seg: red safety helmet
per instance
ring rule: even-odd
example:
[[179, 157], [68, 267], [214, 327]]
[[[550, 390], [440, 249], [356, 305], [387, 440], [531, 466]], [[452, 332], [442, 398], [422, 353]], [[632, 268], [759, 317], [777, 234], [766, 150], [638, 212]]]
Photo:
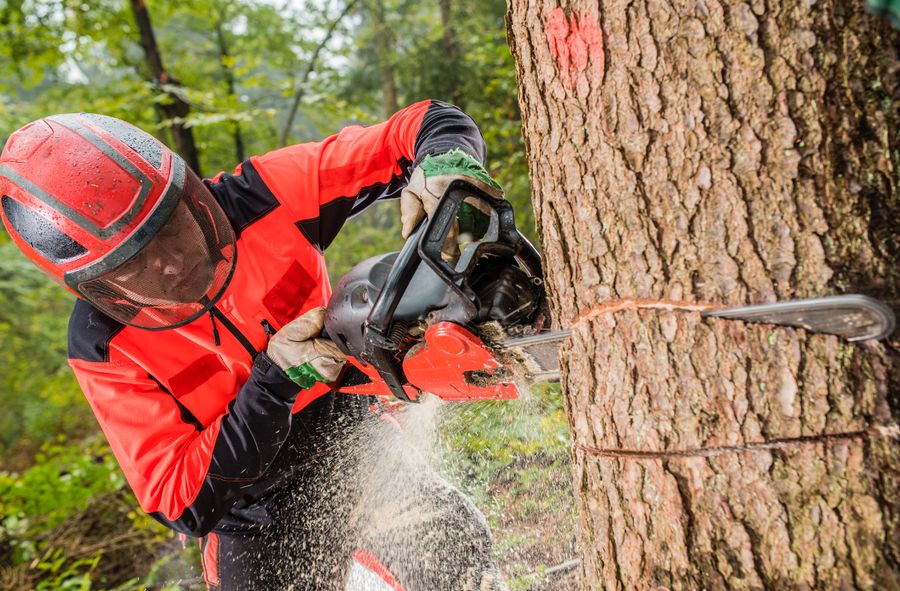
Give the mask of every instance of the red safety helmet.
[[152, 136], [127, 123], [111, 117], [84, 113], [51, 116], [29, 124], [11, 135], [0, 157], [0, 195], [3, 222], [14, 241], [27, 257], [58, 282], [120, 322], [146, 329], [170, 328], [184, 324], [207, 312], [221, 295], [234, 271], [236, 258], [235, 237], [227, 217], [203, 182], [185, 165], [184, 161]]

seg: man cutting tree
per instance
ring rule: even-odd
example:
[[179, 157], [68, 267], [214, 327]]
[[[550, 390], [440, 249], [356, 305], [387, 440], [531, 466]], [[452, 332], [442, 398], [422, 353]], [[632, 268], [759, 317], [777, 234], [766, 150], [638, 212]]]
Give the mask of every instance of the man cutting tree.
[[[77, 378], [142, 509], [177, 532], [202, 538], [204, 577], [211, 589], [342, 589], [350, 555], [362, 543], [369, 561], [388, 568], [404, 589], [504, 589], [490, 554], [490, 537], [483, 517], [459, 492], [435, 476], [373, 416], [368, 398], [334, 394], [329, 386], [340, 373], [344, 357], [329, 340], [318, 338], [330, 289], [322, 254], [348, 218], [379, 200], [400, 196], [404, 237], [432, 210], [447, 184], [461, 175], [498, 197], [501, 191], [483, 169], [485, 146], [476, 124], [459, 109], [434, 100], [411, 105], [377, 126], [347, 128], [321, 142], [295, 145], [244, 161], [233, 173], [202, 181], [176, 155], [150, 135], [118, 119], [92, 114], [57, 115], [28, 124], [10, 137], [0, 158], [0, 190], [3, 221], [14, 242], [37, 266], [78, 297], [69, 324], [69, 360]], [[393, 504], [367, 502], [374, 487]], [[374, 460], [384, 447], [394, 447], [379, 469]]]

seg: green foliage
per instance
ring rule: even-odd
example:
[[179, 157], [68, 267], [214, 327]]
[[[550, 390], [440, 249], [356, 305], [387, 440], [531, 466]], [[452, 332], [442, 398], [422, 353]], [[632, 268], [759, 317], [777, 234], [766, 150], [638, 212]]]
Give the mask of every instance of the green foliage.
[[101, 494], [121, 490], [126, 484], [114, 458], [102, 438], [98, 437], [89, 440], [83, 445], [68, 445], [66, 440], [61, 437], [43, 445], [32, 467], [20, 473], [0, 472], [0, 539], [11, 540], [10, 544], [16, 549], [14, 563], [28, 562], [39, 556], [39, 549], [34, 541], [40, 534], [57, 526], [73, 513], [85, 509], [95, 497]]
[[439, 465], [452, 481], [460, 484], [486, 514], [494, 534], [496, 556], [504, 568], [511, 590], [532, 589], [536, 582], [536, 566], [560, 563], [571, 556], [566, 553], [573, 541], [575, 514], [569, 471], [569, 434], [559, 386], [555, 384], [538, 384], [518, 400], [448, 405], [443, 412], [439, 429], [441, 453]]
[[96, 424], [67, 365], [66, 358], [66, 326], [73, 298], [23, 258], [13, 243], [6, 241], [0, 245], [0, 331], [4, 343], [0, 350], [0, 402], [5, 410], [0, 416], [0, 451], [4, 451], [4, 465], [14, 465], [21, 462], [20, 455], [28, 456], [43, 441], [52, 438], [56, 433], [83, 434], [93, 430]]
[[462, 479], [483, 482], [494, 480], [498, 472], [525, 458], [541, 454], [556, 459], [567, 456], [569, 442], [566, 420], [558, 384], [538, 384], [524, 397], [516, 401], [482, 402], [453, 405], [446, 411], [441, 424], [442, 444], [447, 451], [445, 468], [460, 475]]
[[102, 553], [98, 552], [89, 558], [83, 558], [72, 561], [67, 559], [62, 549], [57, 548], [44, 557], [37, 563], [36, 568], [46, 574], [36, 586], [36, 591], [46, 591], [68, 589], [80, 591], [89, 591], [92, 587], [91, 575], [102, 557]]
[[[127, 488], [126, 481], [102, 436], [97, 435], [78, 442], [70, 442], [61, 437], [44, 444], [31, 467], [20, 472], [0, 472], [0, 559], [6, 563], [7, 570], [0, 569], [0, 589], [17, 582], [16, 588], [22, 587], [25, 580], [32, 589], [103, 589], [112, 586], [122, 590], [139, 589], [138, 580], [120, 581], [123, 566], [130, 575], [148, 573], [146, 581], [155, 582], [160, 572], [166, 572], [167, 563], [179, 564], [180, 573], [190, 569], [179, 561], [188, 560], [192, 566], [196, 561], [196, 552], [173, 548], [153, 562], [154, 550], [171, 537], [171, 532], [136, 508], [136, 501]], [[137, 564], [133, 563], [135, 550], [145, 558]]]
[[399, 212], [399, 203], [395, 201], [376, 204], [357, 216], [348, 221], [339, 236], [325, 252], [330, 278], [333, 285], [354, 265], [376, 255], [399, 250], [404, 245], [400, 235]]
[[352, 45], [343, 50], [350, 66], [323, 73], [320, 81], [349, 102], [364, 105], [383, 116], [387, 113], [384, 97], [386, 78], [394, 81], [400, 106], [426, 98], [454, 101], [479, 123], [488, 148], [488, 171], [504, 188], [515, 209], [520, 230], [531, 240], [537, 240], [530, 197], [530, 187], [517, 98], [517, 86], [513, 61], [506, 42], [504, 18], [507, 4], [502, 0], [455, 0], [451, 1], [451, 33], [457, 49], [449, 59], [438, 2], [412, 2], [408, 0], [366, 0], [360, 10], [363, 18], [352, 23], [350, 31]]

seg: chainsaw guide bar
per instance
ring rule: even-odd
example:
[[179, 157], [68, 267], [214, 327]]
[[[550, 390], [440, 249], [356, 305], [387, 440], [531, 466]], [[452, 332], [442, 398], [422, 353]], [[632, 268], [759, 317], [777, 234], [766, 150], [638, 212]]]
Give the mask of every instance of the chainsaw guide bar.
[[884, 338], [890, 335], [895, 327], [895, 317], [891, 309], [884, 303], [864, 295], [851, 294], [845, 295], [736, 307], [711, 312], [703, 312], [703, 316], [723, 318], [801, 328], [818, 333], [834, 334], [852, 342]]
[[[892, 310], [883, 303], [867, 296], [852, 294], [757, 305], [743, 306], [701, 313], [705, 317], [713, 317], [799, 328], [817, 333], [834, 334], [852, 342], [885, 338], [893, 332], [896, 324]], [[510, 365], [517, 368], [512, 372], [528, 384], [545, 381], [559, 381], [560, 372], [557, 354], [560, 344], [571, 336], [572, 329], [501, 340], [491, 346]]]
[[500, 342], [495, 347], [500, 355], [513, 358], [513, 362], [521, 369], [522, 377], [527, 384], [546, 381], [558, 381], [560, 376], [558, 357], [558, 352], [560, 344], [571, 336], [572, 330], [564, 330], [508, 339]]

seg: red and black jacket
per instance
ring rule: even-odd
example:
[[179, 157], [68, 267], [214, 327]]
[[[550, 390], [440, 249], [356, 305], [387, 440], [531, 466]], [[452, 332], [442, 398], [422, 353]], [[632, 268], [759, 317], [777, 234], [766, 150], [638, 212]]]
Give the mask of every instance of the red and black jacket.
[[[237, 265], [232, 279], [211, 313], [175, 330], [149, 331], [121, 325], [82, 300], [77, 301], [69, 325], [69, 362], [142, 509], [175, 530], [195, 536], [252, 526], [254, 511], [247, 494], [269, 477], [267, 470], [291, 431], [292, 416], [329, 390], [322, 383], [303, 393], [264, 353], [270, 333], [310, 309], [328, 303], [330, 287], [322, 254], [347, 219], [378, 200], [398, 196], [415, 164], [427, 155], [460, 148], [483, 163], [486, 149], [476, 124], [458, 108], [436, 101], [421, 101], [402, 110], [383, 123], [369, 127], [350, 126], [321, 142], [295, 145], [244, 161], [234, 172], [205, 181], [231, 221], [237, 237]], [[236, 515], [235, 503], [244, 509]]]

